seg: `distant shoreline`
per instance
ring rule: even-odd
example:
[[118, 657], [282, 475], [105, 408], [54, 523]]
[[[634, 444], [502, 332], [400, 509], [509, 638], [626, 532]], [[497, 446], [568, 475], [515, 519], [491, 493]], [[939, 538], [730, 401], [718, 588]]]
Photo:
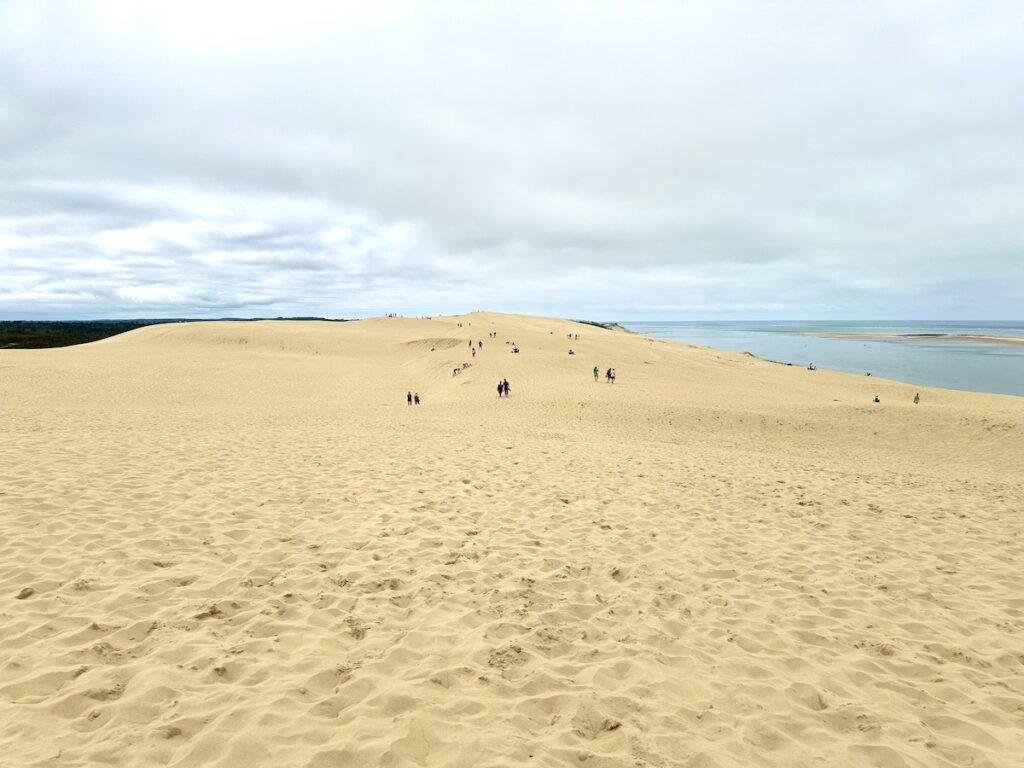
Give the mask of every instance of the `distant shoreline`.
[[819, 338], [853, 340], [891, 341], [906, 340], [939, 341], [950, 341], [968, 343], [1024, 345], [1024, 338], [1005, 336], [974, 334], [936, 333], [911, 333], [893, 334], [846, 332], [803, 332], [794, 335], [810, 336]]
[[607, 330], [620, 331], [628, 333], [636, 334], [636, 332], [624, 327], [616, 322], [601, 322], [577, 319], [571, 321], [578, 323], [602, 328]]

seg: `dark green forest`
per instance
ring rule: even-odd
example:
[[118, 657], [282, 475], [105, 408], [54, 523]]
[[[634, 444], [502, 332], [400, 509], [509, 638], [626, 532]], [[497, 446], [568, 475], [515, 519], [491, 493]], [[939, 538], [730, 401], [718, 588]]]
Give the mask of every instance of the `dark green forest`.
[[[155, 324], [198, 321], [187, 319], [136, 319], [127, 320], [47, 321], [0, 320], [0, 349], [36, 349], [68, 346], [92, 342], [142, 327]], [[273, 318], [279, 320], [326, 320], [326, 318]], [[235, 318], [224, 318], [237, 321]]]
[[95, 341], [148, 325], [166, 322], [168, 320], [100, 320], [98, 321], [0, 321], [0, 349], [34, 349], [69, 346]]

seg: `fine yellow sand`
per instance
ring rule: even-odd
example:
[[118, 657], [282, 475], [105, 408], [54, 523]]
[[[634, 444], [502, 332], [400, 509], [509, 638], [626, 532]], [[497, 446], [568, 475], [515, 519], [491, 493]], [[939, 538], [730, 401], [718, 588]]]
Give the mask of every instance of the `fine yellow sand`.
[[[0, 352], [0, 766], [569, 766], [602, 767], [887, 766], [1005, 768], [1024, 765], [1024, 399], [947, 391], [799, 368], [564, 321], [480, 313], [455, 318], [370, 320], [343, 324], [280, 322], [162, 325], [72, 349]], [[594, 383], [593, 366], [617, 368], [617, 384]], [[497, 398], [498, 377], [510, 380], [511, 398]], [[404, 403], [410, 388], [424, 399], [418, 408]], [[467, 341], [485, 342], [474, 359]]]

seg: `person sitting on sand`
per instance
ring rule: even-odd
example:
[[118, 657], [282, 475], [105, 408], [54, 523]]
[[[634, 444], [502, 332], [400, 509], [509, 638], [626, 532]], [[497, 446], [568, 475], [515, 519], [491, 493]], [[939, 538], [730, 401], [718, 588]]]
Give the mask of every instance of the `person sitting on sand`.
[[568, 352], [569, 355], [575, 355], [575, 354], [574, 350], [570, 348]]
[[880, 403], [880, 399], [878, 395], [876, 395], [873, 400], [874, 403]]
[[919, 393], [915, 393], [914, 399], [913, 400], [914, 404], [919, 404], [920, 400], [920, 397]]

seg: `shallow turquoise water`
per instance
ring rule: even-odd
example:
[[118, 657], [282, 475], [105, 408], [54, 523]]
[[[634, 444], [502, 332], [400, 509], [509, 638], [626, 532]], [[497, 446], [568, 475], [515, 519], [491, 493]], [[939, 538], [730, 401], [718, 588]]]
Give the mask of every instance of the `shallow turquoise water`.
[[[750, 352], [762, 358], [802, 366], [814, 363], [817, 367], [881, 377], [919, 385], [1024, 396], [1024, 345], [997, 344], [930, 338], [900, 337], [900, 334], [967, 334], [1024, 338], [1024, 322], [948, 322], [906, 323], [883, 321], [850, 323], [828, 322], [733, 322], [635, 321], [620, 323], [624, 327], [647, 336], [677, 340], [728, 351]], [[845, 333], [892, 334], [894, 338], [882, 340], [837, 339], [803, 335], [809, 333]]]

